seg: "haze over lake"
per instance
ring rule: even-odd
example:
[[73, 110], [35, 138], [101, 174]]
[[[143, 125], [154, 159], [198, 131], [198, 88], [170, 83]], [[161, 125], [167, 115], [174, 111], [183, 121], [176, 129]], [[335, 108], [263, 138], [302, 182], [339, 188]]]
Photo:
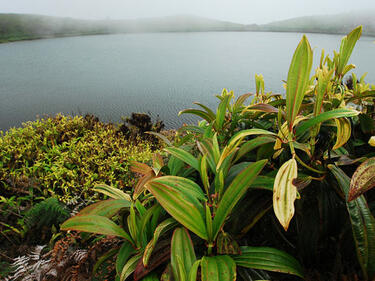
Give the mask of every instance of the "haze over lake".
[[[255, 91], [254, 73], [264, 74], [266, 91], [283, 92], [282, 80], [286, 80], [289, 65], [293, 53], [302, 35], [297, 33], [229, 32], [209, 32], [207, 33], [174, 33], [128, 34], [63, 38], [0, 44], [0, 130], [5, 130], [12, 126], [18, 126], [24, 121], [35, 120], [37, 115], [64, 113], [91, 113], [99, 116], [101, 120], [117, 122], [132, 112], [151, 112], [153, 117], [159, 115], [169, 128], [175, 128], [184, 123], [194, 122], [188, 115], [177, 117], [177, 113], [182, 109], [193, 106], [191, 102], [198, 101], [213, 108], [217, 101], [214, 94], [220, 94], [223, 88], [234, 91], [236, 95]], [[350, 62], [358, 66], [355, 71], [358, 77], [369, 71], [366, 81], [374, 83], [375, 46], [373, 37], [362, 37], [355, 47]], [[338, 50], [342, 35], [306, 34], [314, 50], [314, 59], [317, 63], [322, 47], [331, 55], [333, 50]]]

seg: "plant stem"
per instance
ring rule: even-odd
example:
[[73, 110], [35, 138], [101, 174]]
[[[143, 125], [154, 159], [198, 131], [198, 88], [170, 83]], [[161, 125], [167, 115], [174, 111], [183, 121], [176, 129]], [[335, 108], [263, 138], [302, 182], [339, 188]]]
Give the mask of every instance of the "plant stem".
[[296, 159], [301, 165], [310, 170], [316, 173], [323, 174], [327, 173], [325, 172], [327, 171], [323, 171], [315, 169], [311, 167], [306, 164], [300, 159], [296, 153], [294, 155]]

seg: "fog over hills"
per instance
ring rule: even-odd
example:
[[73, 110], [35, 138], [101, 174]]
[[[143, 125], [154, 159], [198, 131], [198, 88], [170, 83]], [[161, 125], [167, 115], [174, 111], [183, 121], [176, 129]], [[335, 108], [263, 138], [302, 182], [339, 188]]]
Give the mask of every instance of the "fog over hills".
[[371, 10], [367, 11], [354, 11], [350, 13], [332, 15], [310, 16], [293, 18], [281, 21], [271, 22], [271, 23], [258, 26], [258, 31], [274, 31], [297, 32], [302, 32], [346, 34], [359, 25], [363, 25], [363, 34], [375, 36], [375, 10]]
[[196, 32], [219, 31], [271, 31], [294, 32], [311, 32], [324, 33], [345, 34], [357, 26], [362, 24], [364, 27], [364, 34], [367, 35], [375, 36], [375, 22], [374, 11], [368, 11], [366, 12], [355, 12], [347, 14], [301, 17], [259, 25], [255, 24], [247, 25], [187, 15], [183, 15], [155, 18], [120, 20], [84, 20], [37, 15], [17, 14], [0, 14], [0, 42], [5, 42], [30, 39], [70, 36], [101, 34], [127, 33], [146, 32]]

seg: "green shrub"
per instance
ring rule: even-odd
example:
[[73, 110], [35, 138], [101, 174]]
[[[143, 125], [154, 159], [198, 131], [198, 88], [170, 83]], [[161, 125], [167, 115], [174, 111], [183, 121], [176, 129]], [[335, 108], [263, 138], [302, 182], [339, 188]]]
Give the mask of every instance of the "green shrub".
[[68, 202], [80, 198], [88, 198], [92, 196], [91, 188], [98, 183], [105, 183], [123, 189], [134, 184], [134, 179], [129, 170], [129, 162], [134, 160], [143, 162], [150, 160], [152, 151], [148, 142], [140, 140], [136, 145], [126, 139], [115, 125], [102, 123], [92, 116], [77, 116], [74, 117], [59, 115], [53, 117], [25, 123], [22, 128], [13, 128], [0, 135], [0, 187], [1, 193], [7, 195], [27, 195], [33, 198], [46, 198], [52, 196], [64, 202]]

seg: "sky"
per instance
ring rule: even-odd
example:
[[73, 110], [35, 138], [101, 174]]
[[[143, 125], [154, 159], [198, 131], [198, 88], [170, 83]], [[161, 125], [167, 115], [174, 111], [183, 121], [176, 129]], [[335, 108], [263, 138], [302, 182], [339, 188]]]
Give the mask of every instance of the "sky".
[[375, 0], [318, 0], [0, 0], [0, 13], [21, 13], [38, 14], [86, 19], [121, 19], [154, 17], [186, 14], [247, 24], [255, 23], [259, 24], [301, 16], [312, 15], [321, 15], [343, 13], [349, 12], [355, 10], [364, 10], [375, 9]]

